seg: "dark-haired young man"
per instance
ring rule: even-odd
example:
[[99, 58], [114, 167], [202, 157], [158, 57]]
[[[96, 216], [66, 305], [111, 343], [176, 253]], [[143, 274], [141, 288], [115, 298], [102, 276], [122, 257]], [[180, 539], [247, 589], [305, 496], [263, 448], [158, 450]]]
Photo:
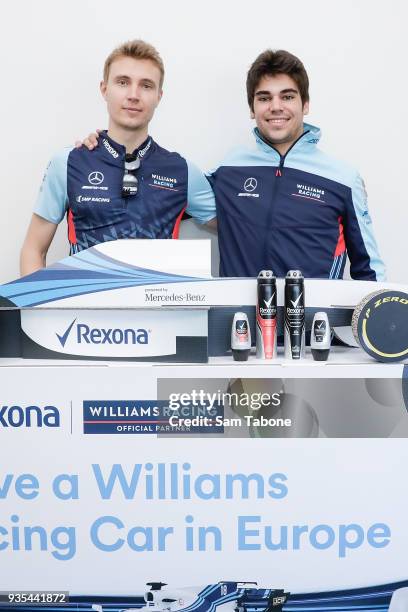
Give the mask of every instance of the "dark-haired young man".
[[270, 267], [279, 276], [284, 276], [289, 269], [300, 269], [306, 277], [325, 278], [342, 278], [347, 254], [350, 260], [351, 278], [369, 280], [385, 280], [384, 264], [379, 255], [367, 206], [367, 198], [363, 182], [357, 171], [348, 165], [329, 156], [316, 147], [321, 137], [319, 129], [302, 121], [309, 110], [308, 76], [300, 60], [288, 52], [266, 50], [254, 61], [247, 75], [247, 93], [251, 116], [256, 122], [254, 148], [234, 150], [209, 176], [216, 199], [221, 266], [220, 274], [226, 276], [256, 276], [260, 269]]

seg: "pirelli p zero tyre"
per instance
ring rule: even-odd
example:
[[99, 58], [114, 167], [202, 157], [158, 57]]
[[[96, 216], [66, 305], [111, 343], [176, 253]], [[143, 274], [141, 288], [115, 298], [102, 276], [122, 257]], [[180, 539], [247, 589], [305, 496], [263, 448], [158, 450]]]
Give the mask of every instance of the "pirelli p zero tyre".
[[367, 295], [355, 308], [352, 319], [352, 329], [354, 336], [364, 350], [375, 359], [382, 362], [397, 362], [408, 358], [408, 294], [400, 291], [380, 290]]

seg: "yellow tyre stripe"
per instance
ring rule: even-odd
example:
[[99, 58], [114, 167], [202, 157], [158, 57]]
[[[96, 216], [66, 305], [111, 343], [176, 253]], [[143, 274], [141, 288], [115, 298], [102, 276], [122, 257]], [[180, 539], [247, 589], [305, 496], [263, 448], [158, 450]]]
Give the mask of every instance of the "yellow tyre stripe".
[[366, 328], [366, 326], [367, 322], [365, 318], [362, 323], [362, 335], [364, 340], [366, 344], [372, 351], [380, 356], [384, 357], [393, 358], [401, 357], [405, 355], [408, 355], [408, 348], [405, 350], [401, 352], [392, 354], [382, 352], [375, 348], [371, 343], [367, 335]]

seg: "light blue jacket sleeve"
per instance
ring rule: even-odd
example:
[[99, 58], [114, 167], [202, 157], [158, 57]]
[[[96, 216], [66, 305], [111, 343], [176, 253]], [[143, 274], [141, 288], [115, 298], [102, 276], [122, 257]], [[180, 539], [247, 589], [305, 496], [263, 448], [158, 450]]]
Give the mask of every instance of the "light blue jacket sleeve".
[[186, 212], [200, 223], [203, 224], [216, 217], [215, 197], [210, 185], [203, 172], [195, 165], [187, 161], [188, 171], [188, 186], [187, 205]]
[[64, 217], [66, 212], [68, 203], [67, 188], [67, 160], [71, 149], [68, 148], [53, 156], [45, 172], [41, 187], [34, 207], [34, 213], [35, 213], [46, 220], [56, 224], [60, 223]]
[[[348, 222], [345, 229], [346, 235], [346, 243], [348, 254], [350, 261], [350, 272], [353, 279], [386, 281], [386, 269], [378, 249], [374, 234], [372, 222], [368, 209], [367, 196], [363, 180], [359, 174], [357, 174], [352, 188], [352, 210], [348, 216]], [[373, 279], [373, 272], [375, 276]]]

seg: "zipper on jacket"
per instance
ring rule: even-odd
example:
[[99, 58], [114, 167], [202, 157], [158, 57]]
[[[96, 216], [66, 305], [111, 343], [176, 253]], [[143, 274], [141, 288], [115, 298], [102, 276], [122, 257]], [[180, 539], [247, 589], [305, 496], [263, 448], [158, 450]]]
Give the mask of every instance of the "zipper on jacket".
[[275, 175], [277, 177], [281, 177], [282, 175], [285, 156], [280, 156], [280, 161], [279, 165], [276, 170]]
[[299, 141], [304, 136], [311, 131], [309, 130], [305, 132], [294, 141], [290, 147], [283, 156], [279, 154], [280, 156], [280, 161], [279, 166], [276, 171], [276, 175], [277, 177], [281, 177], [283, 173], [283, 168], [286, 158], [288, 154], [292, 149]]
[[310, 132], [310, 129], [301, 134], [292, 144], [283, 156], [280, 153], [272, 144], [265, 139], [259, 134], [260, 139], [271, 148], [276, 151], [280, 158], [279, 166], [277, 168], [275, 172], [275, 176], [281, 177], [283, 173], [283, 168], [286, 158], [288, 154], [292, 149], [304, 136]]
[[[276, 169], [275, 174], [276, 178], [282, 177], [285, 160], [288, 154], [291, 150], [303, 136], [304, 136], [311, 131], [309, 129], [294, 141], [290, 147], [283, 156], [279, 152], [279, 151], [268, 142], [261, 137], [262, 140], [269, 146], [278, 153], [280, 158], [279, 165]], [[270, 222], [273, 215], [274, 209], [274, 202], [278, 188], [278, 183], [275, 181], [273, 189], [271, 196], [271, 206], [268, 213], [266, 221], [266, 228], [269, 228]], [[263, 247], [263, 257], [266, 258], [268, 236], [266, 234]]]

